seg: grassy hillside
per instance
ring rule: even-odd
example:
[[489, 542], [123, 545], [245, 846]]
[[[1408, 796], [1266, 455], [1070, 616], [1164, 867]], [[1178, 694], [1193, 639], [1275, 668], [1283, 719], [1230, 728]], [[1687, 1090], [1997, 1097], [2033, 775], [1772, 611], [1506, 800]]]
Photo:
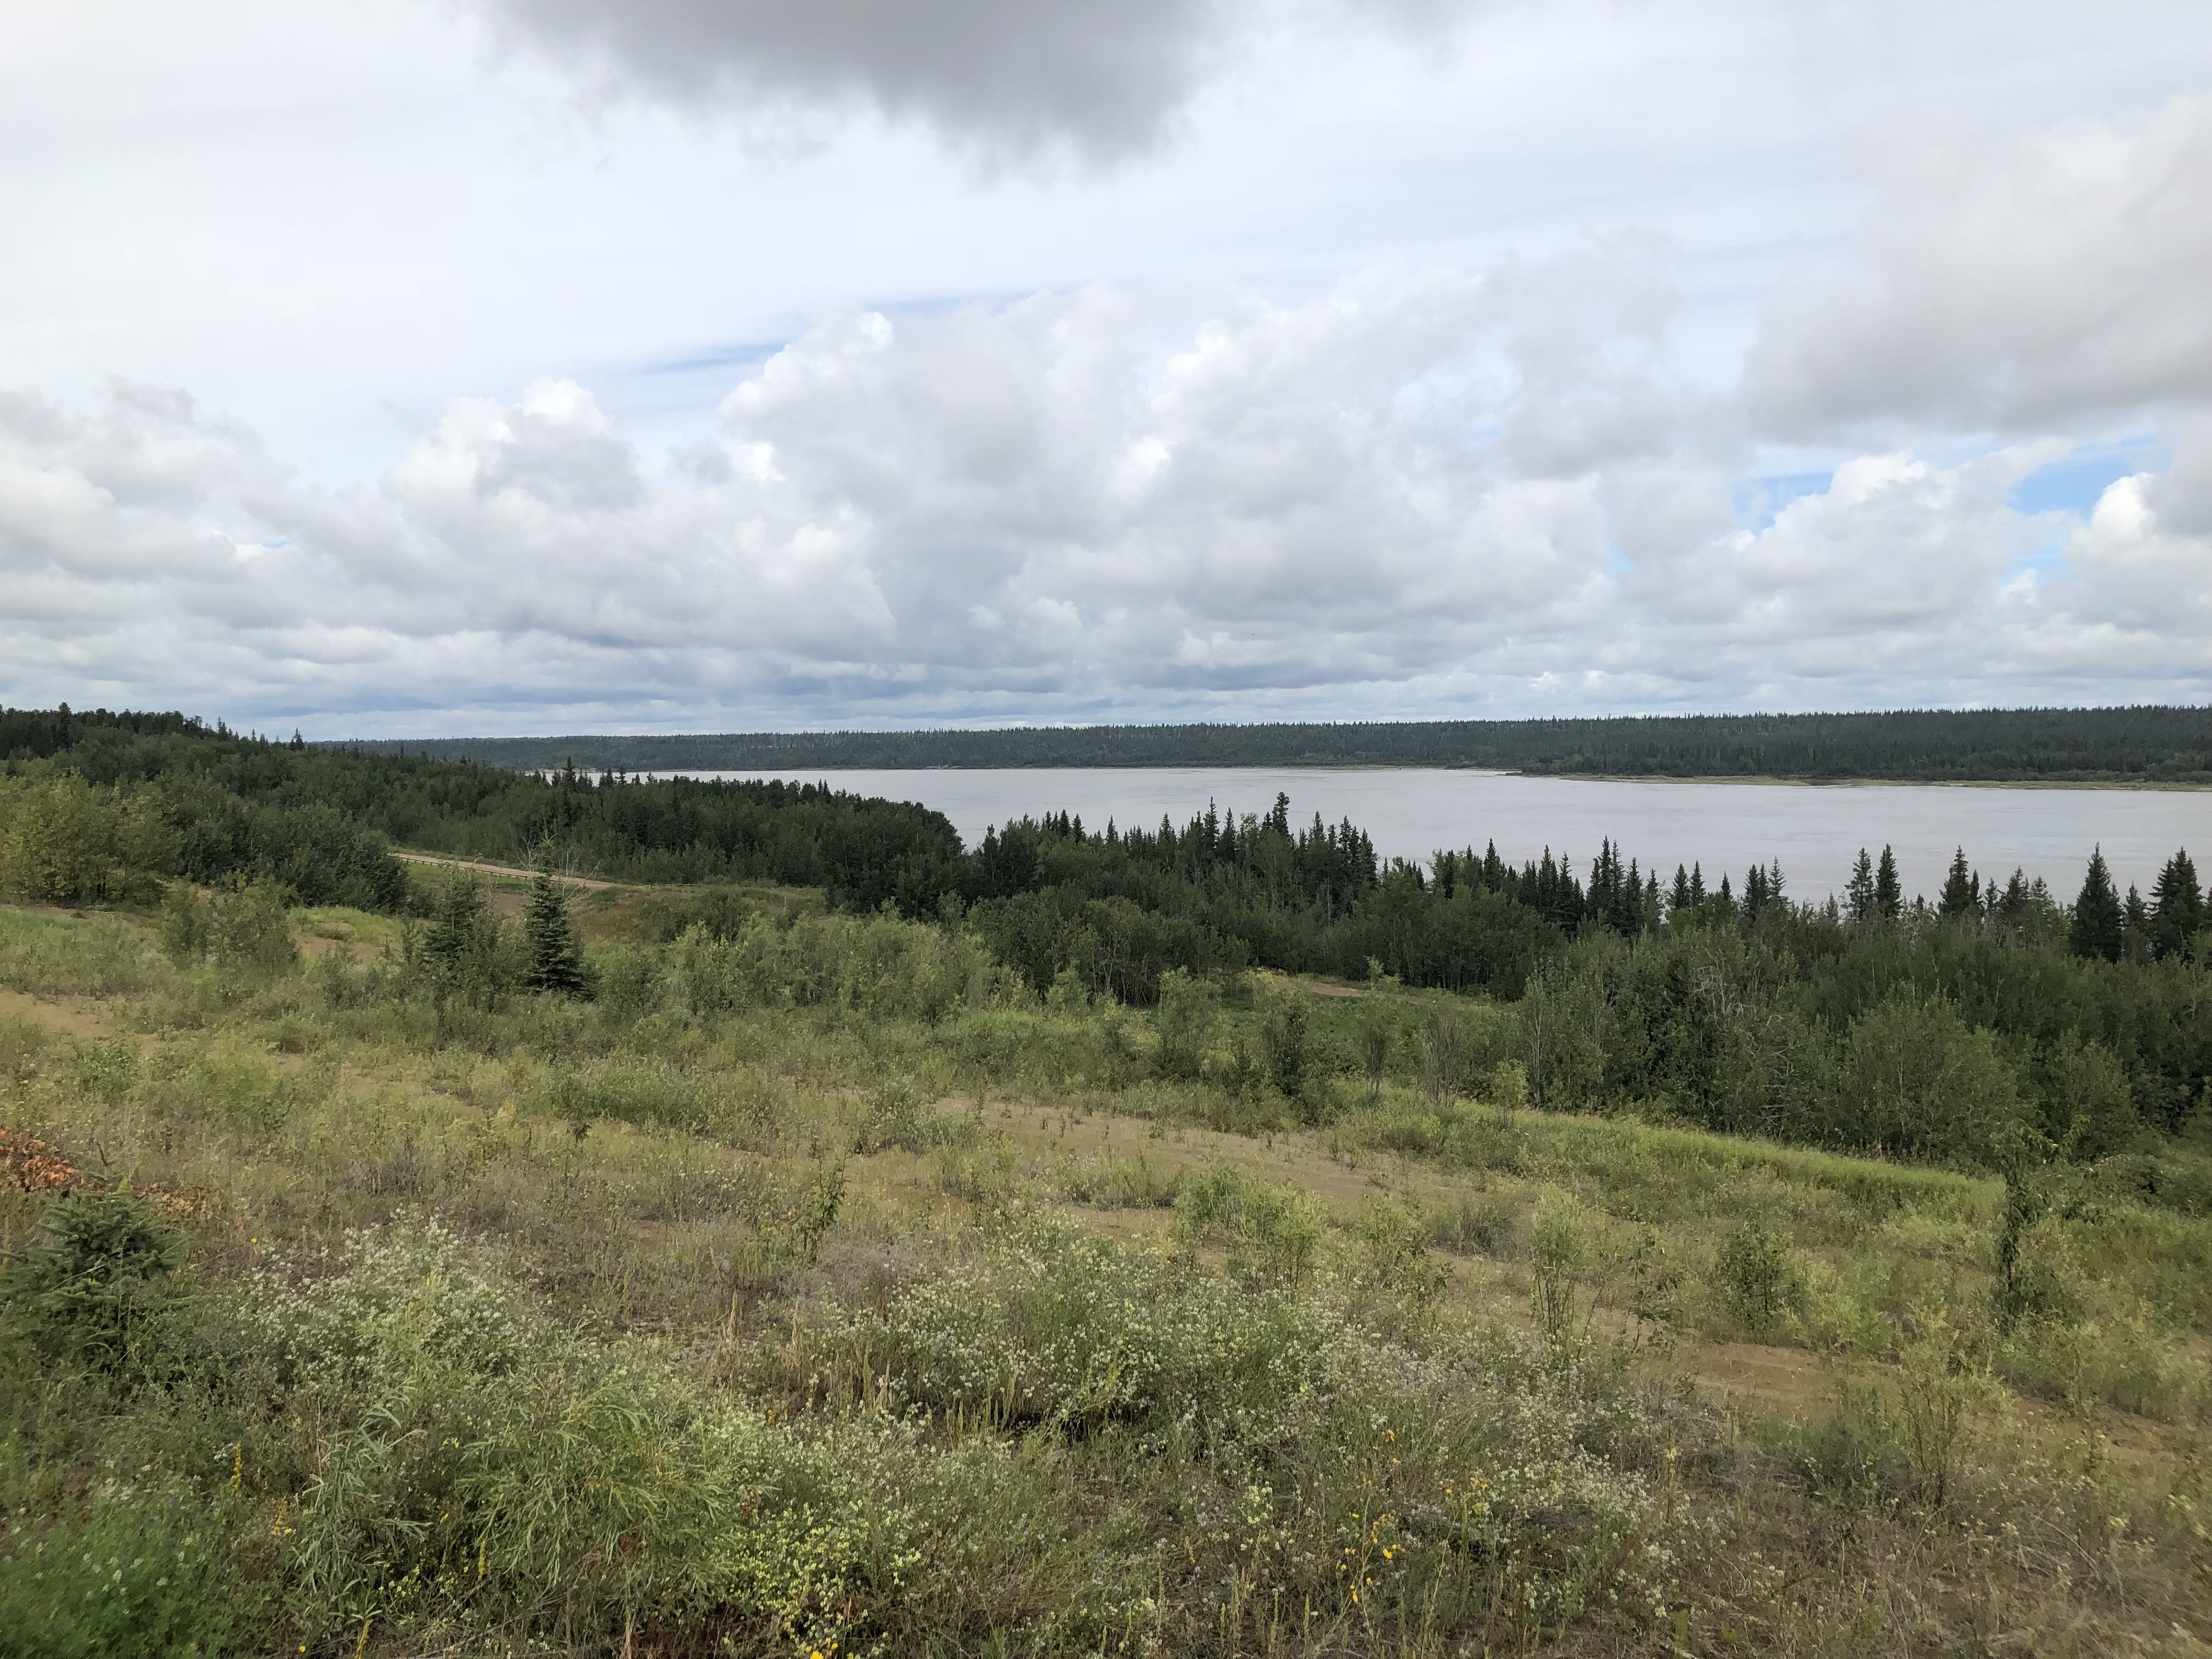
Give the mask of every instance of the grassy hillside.
[[1528, 1010], [1473, 996], [1245, 973], [1133, 1009], [1058, 975], [1043, 993], [960, 927], [836, 913], [805, 890], [598, 889], [574, 899], [598, 994], [591, 1000], [520, 989], [523, 886], [425, 893], [422, 921], [222, 892], [161, 917], [0, 908], [0, 1654], [1602, 1654], [2194, 1653], [2212, 1632], [2212, 1499], [2200, 1457], [2212, 1328], [2212, 1157], [2187, 1134], [1995, 1176], [1705, 1133], [1626, 1094], [1597, 1116], [1531, 1108]]

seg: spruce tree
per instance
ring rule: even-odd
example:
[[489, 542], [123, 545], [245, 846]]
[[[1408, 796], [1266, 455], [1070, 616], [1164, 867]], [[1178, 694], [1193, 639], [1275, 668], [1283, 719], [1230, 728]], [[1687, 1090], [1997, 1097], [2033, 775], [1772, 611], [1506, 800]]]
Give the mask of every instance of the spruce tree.
[[2113, 962], [2119, 960], [2124, 944], [2124, 920], [2120, 900], [2100, 846], [2094, 851], [2081, 892], [2075, 906], [2069, 930], [2069, 950], [2077, 957], [2097, 957]]
[[2197, 872], [2185, 848], [2177, 853], [2162, 869], [2154, 886], [2151, 901], [2149, 937], [2154, 953], [2160, 957], [2185, 951], [2197, 933], [2207, 927], [2206, 897], [2198, 884]]
[[1846, 888], [1846, 903], [1850, 920], [1860, 924], [1870, 921], [1877, 912], [1874, 865], [1868, 850], [1862, 847]]
[[523, 981], [531, 990], [568, 995], [581, 994], [586, 985], [582, 960], [568, 910], [567, 899], [548, 869], [541, 864], [534, 876], [524, 930], [530, 960]]
[[468, 958], [482, 951], [484, 934], [492, 922], [480, 883], [471, 875], [455, 875], [447, 878], [437, 892], [422, 945], [422, 953], [442, 977], [450, 979], [460, 975]]
[[1671, 913], [1679, 914], [1692, 908], [1688, 876], [1685, 866], [1678, 863], [1668, 903]]
[[1895, 921], [1900, 915], [1903, 908], [1901, 884], [1893, 848], [1886, 844], [1877, 868], [1875, 890], [1876, 911], [1884, 921]]
[[1976, 913], [1979, 907], [1978, 881], [1970, 877], [1969, 867], [1961, 847], [1954, 853], [1939, 901], [1939, 914], [1948, 920], [1968, 916]]
[[1756, 917], [1765, 908], [1769, 896], [1765, 869], [1754, 863], [1748, 871], [1743, 892], [1742, 907], [1744, 914], [1747, 918]]

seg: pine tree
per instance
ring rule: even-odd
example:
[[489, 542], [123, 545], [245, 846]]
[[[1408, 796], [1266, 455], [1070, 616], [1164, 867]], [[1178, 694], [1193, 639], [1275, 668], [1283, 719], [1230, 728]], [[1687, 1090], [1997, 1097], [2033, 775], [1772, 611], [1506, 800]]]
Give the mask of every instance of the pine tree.
[[1669, 898], [1670, 913], [1679, 914], [1692, 908], [1688, 876], [1685, 866], [1678, 863]]
[[1701, 863], [1692, 861], [1690, 883], [1691, 902], [1693, 908], [1703, 904], [1706, 896], [1706, 891], [1702, 876]]
[[1970, 878], [1969, 867], [1961, 847], [1954, 853], [1939, 901], [1939, 914], [1948, 920], [1968, 916], [1976, 913], [1979, 907], [1978, 879]]
[[1893, 849], [1886, 844], [1877, 868], [1875, 890], [1876, 911], [1884, 921], [1894, 921], [1900, 915], [1903, 907], [1901, 884]]
[[2100, 846], [2093, 854], [2081, 892], [2075, 905], [2069, 932], [2069, 950], [2077, 957], [2099, 957], [2117, 963], [2124, 945], [2124, 921], [2121, 902]]
[[2185, 849], [2178, 852], [2162, 869], [2152, 890], [2149, 938], [2154, 953], [2160, 957], [2185, 951], [2196, 934], [2208, 927], [2206, 896], [2199, 887], [2195, 866]]
[[2124, 953], [2131, 960], [2148, 960], [2151, 954], [2149, 934], [2150, 919], [2148, 907], [2137, 887], [2131, 883], [2127, 893], [2124, 908]]
[[535, 873], [524, 925], [529, 962], [523, 982], [531, 990], [568, 995], [581, 994], [586, 984], [580, 952], [575, 939], [566, 896], [542, 862]]
[[1846, 887], [1846, 902], [1850, 921], [1859, 923], [1868, 922], [1876, 913], [1875, 880], [1873, 862], [1868, 850], [1862, 848]]

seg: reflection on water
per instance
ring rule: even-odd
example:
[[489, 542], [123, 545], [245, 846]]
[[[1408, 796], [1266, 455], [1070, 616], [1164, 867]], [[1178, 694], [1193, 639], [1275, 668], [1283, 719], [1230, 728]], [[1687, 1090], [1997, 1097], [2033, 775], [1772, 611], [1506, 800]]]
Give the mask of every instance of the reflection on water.
[[1778, 858], [1795, 896], [1812, 899], [1841, 888], [1859, 847], [1894, 846], [1906, 892], [1936, 894], [1956, 846], [1985, 877], [2008, 875], [2016, 866], [2070, 902], [2093, 847], [2100, 842], [2118, 884], [2148, 887], [2177, 847], [2191, 847], [2201, 868], [2212, 853], [2212, 793], [1895, 786], [1801, 787], [1750, 784], [1582, 781], [1418, 769], [1015, 769], [693, 774], [710, 777], [787, 776], [858, 793], [922, 802], [945, 813], [971, 847], [990, 826], [1024, 814], [1071, 811], [1096, 830], [1109, 820], [1153, 828], [1164, 814], [1180, 825], [1213, 800], [1224, 811], [1261, 812], [1287, 793], [1297, 821], [1351, 819], [1371, 835], [1379, 853], [1425, 860], [1435, 849], [1496, 843], [1502, 855], [1517, 863], [1553, 848], [1585, 869], [1602, 836], [1613, 837], [1624, 853], [1669, 876], [1676, 862], [1702, 861], [1708, 880]]

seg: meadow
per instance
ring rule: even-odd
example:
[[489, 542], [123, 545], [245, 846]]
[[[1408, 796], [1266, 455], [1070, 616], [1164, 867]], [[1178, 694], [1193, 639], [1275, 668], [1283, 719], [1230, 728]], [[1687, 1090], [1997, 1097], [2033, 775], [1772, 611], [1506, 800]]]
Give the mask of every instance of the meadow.
[[298, 905], [249, 884], [121, 908], [0, 908], [0, 1654], [2197, 1654], [2212, 1629], [2204, 1443], [2212, 1319], [2212, 1157], [2198, 1115], [2066, 1160], [1887, 1159], [1713, 1132], [1657, 1098], [1539, 1097], [1547, 1006], [1358, 978], [1168, 972], [1152, 1007], [1103, 997], [1071, 968], [1041, 986], [957, 923], [834, 911], [807, 889], [599, 887], [570, 894], [586, 995], [529, 988], [528, 883], [416, 867], [412, 916]]

